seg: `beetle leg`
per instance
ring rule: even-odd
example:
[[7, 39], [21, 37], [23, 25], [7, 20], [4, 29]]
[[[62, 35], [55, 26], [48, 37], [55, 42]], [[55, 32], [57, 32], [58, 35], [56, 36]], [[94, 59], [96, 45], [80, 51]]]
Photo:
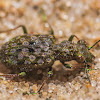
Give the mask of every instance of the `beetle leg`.
[[64, 67], [71, 69], [73, 67], [69, 64], [65, 64]]
[[65, 64], [64, 62], [60, 62], [64, 65], [64, 67], [71, 69], [73, 67], [69, 64]]
[[88, 71], [87, 62], [85, 60], [85, 71], [87, 76], [87, 80], [88, 79], [90, 84], [91, 84], [90, 77], [89, 79]]
[[7, 79], [11, 79], [9, 80], [13, 79], [13, 78], [18, 76], [18, 74], [2, 74], [4, 75], [0, 75], [0, 77], [5, 77]]
[[54, 32], [52, 28], [47, 19], [47, 15], [45, 13], [44, 9], [40, 8], [40, 11], [39, 11], [44, 22], [47, 22], [50, 28], [50, 34], [54, 36]]
[[50, 29], [49, 30], [49, 34], [53, 36], [54, 40], [54, 43], [56, 41], [56, 37], [54, 35], [54, 31], [49, 23], [48, 22]]
[[90, 85], [91, 83], [88, 73], [87, 66], [85, 69], [87, 77], [87, 80], [88, 78]]
[[52, 67], [50, 67], [49, 70], [47, 78], [46, 78], [37, 92], [38, 93], [40, 93], [41, 90], [50, 77], [53, 75]]
[[0, 31], [0, 33], [7, 32], [9, 32], [15, 30], [20, 27], [22, 27], [24, 34], [28, 34], [26, 27], [24, 25], [20, 25], [16, 27], [15, 28], [6, 30], [4, 31]]
[[75, 36], [77, 40], [81, 40], [75, 35], [71, 35], [68, 40], [68, 41], [72, 41]]
[[25, 76], [27, 74], [24, 72], [22, 72], [18, 74], [6, 74], [0, 75], [0, 77], [3, 77], [13, 79], [15, 77]]
[[50, 34], [54, 36], [54, 31], [49, 23], [50, 30]]

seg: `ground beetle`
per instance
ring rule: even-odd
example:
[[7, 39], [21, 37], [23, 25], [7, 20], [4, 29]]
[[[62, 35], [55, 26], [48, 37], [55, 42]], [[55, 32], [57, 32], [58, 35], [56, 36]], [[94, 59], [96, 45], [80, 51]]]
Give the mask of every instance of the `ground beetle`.
[[[8, 68], [15, 70], [17, 69], [21, 71], [22, 72], [28, 72], [35, 69], [44, 69], [48, 67], [49, 68], [48, 77], [43, 83], [38, 91], [39, 93], [48, 78], [51, 76], [52, 72], [52, 66], [55, 60], [60, 60], [63, 65], [67, 68], [71, 68], [72, 67], [68, 64], [65, 64], [65, 60], [66, 61], [76, 60], [79, 64], [80, 63], [84, 64], [85, 72], [86, 70], [87, 78], [88, 78], [90, 83], [91, 83], [89, 78], [87, 69], [91, 62], [92, 64], [93, 62], [95, 57], [94, 56], [90, 51], [90, 49], [94, 47], [100, 40], [96, 42], [93, 46], [89, 47], [87, 45], [85, 41], [83, 40], [79, 40], [79, 38], [77, 36], [73, 35], [70, 36], [68, 40], [63, 41], [59, 43], [56, 43], [56, 42], [52, 28], [51, 29], [50, 34], [44, 35], [36, 35], [28, 34], [27, 30], [26, 30], [25, 26], [21, 25], [17, 27], [16, 28], [5, 31], [1, 31], [0, 33], [3, 32], [11, 31], [16, 29], [20, 27], [22, 27], [23, 31], [24, 31], [24, 35], [18, 36], [17, 36], [13, 38], [9, 41], [4, 44], [1, 48], [0, 53], [0, 59], [3, 64]], [[77, 43], [73, 43], [72, 41], [74, 37], [76, 37], [78, 41]], [[17, 75], [22, 75], [22, 73], [21, 73]]]

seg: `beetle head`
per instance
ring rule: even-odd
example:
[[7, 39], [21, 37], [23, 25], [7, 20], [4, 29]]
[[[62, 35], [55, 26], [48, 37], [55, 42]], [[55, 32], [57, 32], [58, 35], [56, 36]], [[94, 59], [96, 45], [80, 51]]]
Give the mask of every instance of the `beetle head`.
[[84, 40], [79, 40], [77, 43], [78, 49], [79, 50], [75, 53], [77, 62], [82, 63], [86, 62], [89, 63], [93, 63], [95, 57], [89, 50], [87, 44]]

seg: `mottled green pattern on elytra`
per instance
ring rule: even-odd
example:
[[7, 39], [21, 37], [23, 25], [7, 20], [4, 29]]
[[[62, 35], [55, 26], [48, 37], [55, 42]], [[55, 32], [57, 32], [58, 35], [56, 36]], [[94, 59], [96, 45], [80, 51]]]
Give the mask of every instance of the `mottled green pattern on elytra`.
[[76, 43], [74, 43], [71, 41], [62, 41], [62, 42], [57, 44], [55, 43], [55, 39], [53, 35], [27, 35], [29, 34], [15, 37], [8, 42], [3, 45], [0, 52], [0, 58], [3, 63], [8, 67], [18, 68], [22, 71], [29, 71], [35, 68], [42, 68], [51, 67], [53, 64], [55, 60], [60, 60], [63, 64], [63, 62], [68, 61], [75, 60], [80, 63], [90, 62], [91, 64], [92, 60], [93, 62], [94, 56], [88, 49], [88, 47], [84, 40], [80, 40]]
[[21, 35], [23, 36], [19, 36], [15, 37], [8, 42], [3, 45], [1, 49], [1, 57], [2, 55], [1, 61], [7, 66], [11, 66], [15, 67], [13, 66], [20, 68], [25, 68], [23, 69], [28, 68], [26, 69], [31, 68], [38, 68], [47, 67], [48, 65], [51, 66], [54, 62], [54, 53], [52, 49], [52, 47], [54, 44], [55, 40], [53, 36], [51, 35], [34, 35], [36, 36], [30, 35]]

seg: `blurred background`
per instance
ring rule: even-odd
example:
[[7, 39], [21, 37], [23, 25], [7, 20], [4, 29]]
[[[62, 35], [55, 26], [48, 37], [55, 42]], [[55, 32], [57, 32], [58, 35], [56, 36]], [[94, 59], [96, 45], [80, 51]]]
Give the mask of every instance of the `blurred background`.
[[[30, 35], [31, 34], [48, 34], [49, 24], [50, 24], [54, 31], [54, 34], [57, 39], [57, 43], [63, 40], [67, 40], [70, 35], [74, 34], [81, 39], [82, 39], [86, 40], [89, 45], [93, 45], [96, 41], [100, 40], [100, 0], [0, 0], [0, 31], [14, 28], [19, 25], [25, 25]], [[45, 88], [43, 92], [42, 90], [42, 96], [41, 98], [37, 95], [22, 96], [21, 90], [25, 91], [29, 89], [29, 85], [25, 81], [23, 84], [27, 87], [23, 87], [21, 82], [21, 85], [17, 85], [20, 83], [14, 82], [10, 82], [3, 81], [3, 86], [1, 83], [0, 86], [0, 100], [99, 100], [100, 94], [100, 71], [97, 70], [90, 72], [93, 85], [92, 87], [87, 84], [85, 84], [85, 80], [83, 82], [82, 79], [81, 74], [83, 75], [85, 74], [84, 72], [79, 75], [81, 76], [77, 76], [75, 80], [72, 77], [74, 76], [68, 77], [73, 79], [74, 80], [72, 80], [68, 82], [57, 81], [60, 84], [55, 85], [56, 82], [52, 80], [47, 84], [48, 86], [48, 93], [46, 89]], [[22, 35], [23, 33], [22, 29], [20, 28], [11, 32], [0, 33], [0, 46], [1, 46], [15, 36]], [[91, 51], [96, 57], [96, 63], [97, 61], [96, 67], [100, 68], [100, 43]], [[37, 90], [38, 86], [36, 83], [34, 86], [33, 84], [33, 90]], [[11, 88], [8, 87], [12, 84], [13, 84]], [[18, 93], [16, 93], [16, 92], [19, 87]], [[81, 80], [83, 83], [80, 83]], [[63, 79], [66, 79], [66, 75], [65, 78]], [[10, 88], [7, 90], [5, 89]], [[4, 96], [7, 95], [6, 97]], [[14, 96], [16, 95], [17, 97]]]
[[[75, 34], [76, 35], [80, 38], [86, 39], [88, 42], [94, 40], [93, 43], [97, 38], [97, 40], [100, 39], [100, 16], [100, 1], [98, 0], [0, 0], [0, 30], [4, 30], [12, 28], [21, 24], [26, 26], [29, 32], [38, 32], [43, 34], [46, 33], [46, 27], [48, 27], [48, 25], [45, 21], [47, 20], [54, 30], [56, 38], [57, 37], [59, 37], [67, 39], [71, 34]], [[15, 32], [12, 32], [13, 36], [17, 33], [17, 35], [21, 35], [22, 34], [19, 30], [15, 30]], [[5, 34], [5, 38], [4, 39], [8, 40], [8, 36], [6, 37], [7, 34]]]

